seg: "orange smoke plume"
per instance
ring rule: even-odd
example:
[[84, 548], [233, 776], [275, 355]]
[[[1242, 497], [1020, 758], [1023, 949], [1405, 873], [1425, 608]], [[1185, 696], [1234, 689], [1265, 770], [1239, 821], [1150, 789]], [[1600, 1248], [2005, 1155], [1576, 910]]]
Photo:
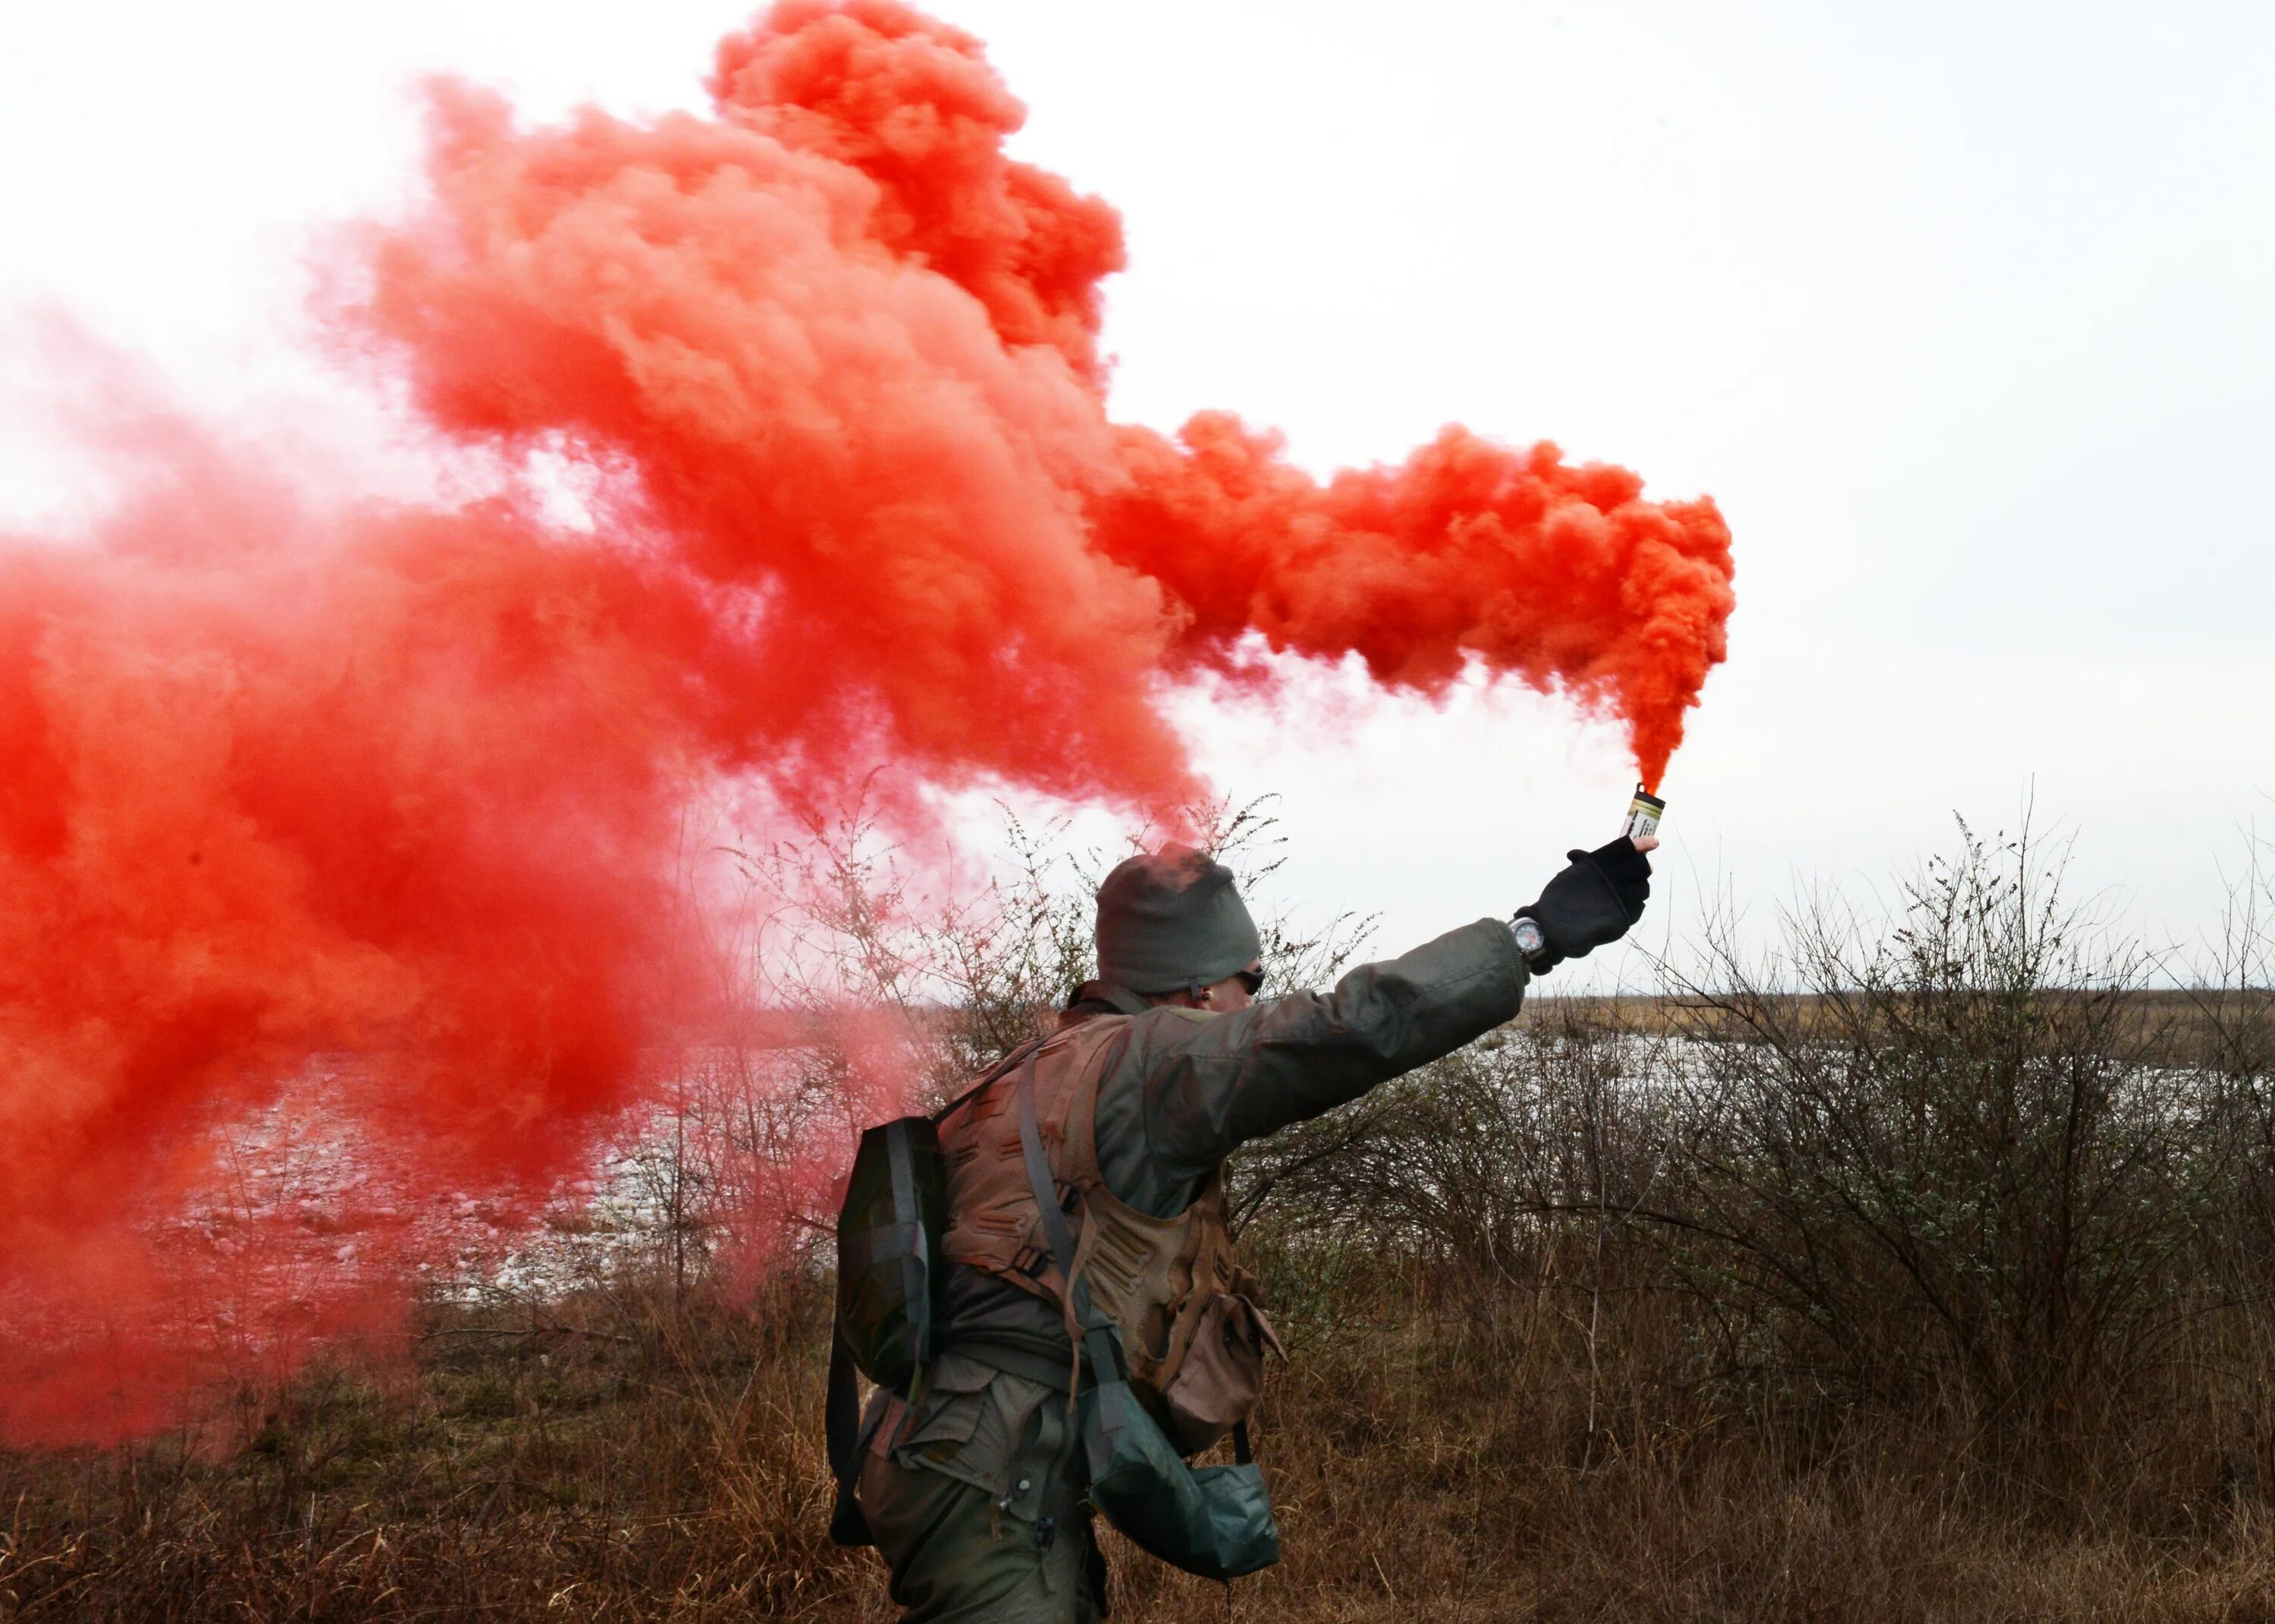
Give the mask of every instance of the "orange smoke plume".
[[[433, 86], [428, 200], [411, 219], [362, 227], [339, 246], [322, 313], [337, 346], [408, 394], [431, 429], [506, 470], [501, 494], [456, 507], [344, 503], [338, 470], [276, 467], [110, 384], [104, 434], [126, 494], [90, 537], [0, 536], [0, 1433], [18, 1439], [117, 1435], [160, 1424], [230, 1336], [281, 1348], [387, 1320], [391, 1273], [424, 1244], [412, 1214], [444, 1194], [533, 1200], [644, 1088], [639, 1056], [679, 965], [673, 846], [681, 808], [707, 795], [824, 807], [884, 762], [907, 784], [1002, 783], [1159, 814], [1200, 789], [1160, 705], [1165, 684], [1206, 670], [1268, 689], [1256, 646], [1323, 661], [1357, 654], [1380, 685], [1435, 696], [1474, 664], [1624, 721], [1644, 780], [1655, 785], [1723, 643], [1732, 599], [1728, 533], [1711, 502], [1649, 502], [1636, 475], [1448, 430], [1403, 464], [1314, 480], [1285, 461], [1273, 435], [1206, 413], [1171, 439], [1109, 419], [1098, 344], [1103, 280], [1123, 263], [1115, 211], [1002, 150], [1024, 115], [970, 37], [888, 0], [785, 0], [718, 49], [712, 116], [627, 122], [589, 110], [560, 128], [522, 129], [498, 97], [451, 81]], [[322, 1109], [385, 1176], [325, 1207], [343, 1242], [305, 1271], [306, 1227], [262, 1205], [235, 1247], [198, 1253], [248, 1294], [224, 1327], [200, 1276], [153, 1241], [215, 1184], [215, 1130], [256, 1120], [315, 1076]], [[536, 452], [572, 469], [586, 518], [566, 523], [518, 470]]]

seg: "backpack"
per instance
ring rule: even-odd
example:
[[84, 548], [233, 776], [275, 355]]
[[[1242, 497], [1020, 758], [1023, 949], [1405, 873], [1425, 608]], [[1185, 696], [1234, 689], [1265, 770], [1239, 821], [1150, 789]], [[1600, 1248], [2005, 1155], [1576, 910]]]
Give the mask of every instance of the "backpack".
[[935, 1307], [945, 1265], [941, 1246], [948, 1227], [947, 1173], [937, 1131], [941, 1122], [1039, 1045], [1031, 1042], [987, 1071], [972, 1088], [930, 1116], [907, 1116], [866, 1129], [858, 1143], [836, 1227], [838, 1272], [825, 1420], [828, 1459], [839, 1487], [830, 1534], [841, 1546], [873, 1544], [852, 1491], [869, 1439], [861, 1427], [856, 1372], [904, 1400], [910, 1415], [921, 1397], [924, 1374], [939, 1348]]
[[[1079, 1431], [1090, 1467], [1090, 1502], [1138, 1546], [1190, 1573], [1226, 1581], [1279, 1561], [1281, 1540], [1260, 1469], [1252, 1462], [1244, 1419], [1235, 1425], [1236, 1463], [1196, 1469], [1188, 1465], [1131, 1390], [1121, 1327], [1097, 1309], [1074, 1265], [1075, 1250], [1039, 1136], [1032, 1074], [1037, 1043], [1024, 1046], [932, 1117], [902, 1118], [864, 1133], [840, 1212], [838, 1295], [826, 1416], [830, 1461], [839, 1485], [830, 1537], [843, 1546], [874, 1543], [853, 1493], [860, 1462], [871, 1440], [858, 1424], [856, 1369], [907, 1401], [900, 1414], [912, 1416], [935, 1345], [933, 1310], [947, 1224], [947, 1177], [937, 1132], [940, 1122], [1013, 1067], [1018, 1067], [1019, 1128], [1024, 1164], [1061, 1275], [1073, 1282], [1069, 1304], [1097, 1380], [1079, 1392]], [[880, 1405], [873, 1427], [895, 1408]]]

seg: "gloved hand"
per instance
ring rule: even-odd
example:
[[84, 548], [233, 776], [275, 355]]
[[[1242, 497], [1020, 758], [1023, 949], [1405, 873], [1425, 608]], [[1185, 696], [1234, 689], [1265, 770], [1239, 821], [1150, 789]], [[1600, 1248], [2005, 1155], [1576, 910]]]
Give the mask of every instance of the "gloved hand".
[[1583, 957], [1595, 948], [1622, 938], [1641, 916], [1649, 894], [1651, 865], [1647, 856], [1623, 835], [1593, 851], [1568, 851], [1568, 866], [1551, 880], [1538, 901], [1518, 910], [1518, 918], [1530, 918], [1540, 927], [1544, 948], [1531, 963], [1533, 974], [1544, 973], [1566, 958]]

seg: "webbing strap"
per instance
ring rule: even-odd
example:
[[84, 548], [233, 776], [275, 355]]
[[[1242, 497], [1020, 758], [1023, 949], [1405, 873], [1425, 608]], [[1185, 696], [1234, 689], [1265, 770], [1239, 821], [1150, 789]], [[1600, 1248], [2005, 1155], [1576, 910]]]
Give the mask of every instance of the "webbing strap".
[[932, 1114], [929, 1120], [937, 1126], [1022, 1061], [1040, 1048], [1051, 1039], [1047, 1037], [1031, 1040], [1017, 1048], [994, 1065], [987, 1069], [971, 1086]]
[[1020, 1098], [1020, 1134], [1026, 1167], [1055, 1263], [1066, 1284], [1075, 1319], [1083, 1331], [1083, 1344], [1098, 1380], [1120, 1379], [1126, 1377], [1118, 1327], [1095, 1311], [1086, 1281], [1074, 1274], [1075, 1246], [1057, 1196], [1054, 1181], [1040, 1139], [1035, 1096], [1033, 1056], [1030, 1054], [1021, 1066], [1017, 1086]]
[[[915, 1187], [914, 1152], [911, 1146], [912, 1119], [902, 1119], [885, 1127], [890, 1151], [888, 1159], [895, 1214], [915, 1243], [919, 1268], [928, 1272], [933, 1267], [933, 1240], [926, 1234]], [[923, 1314], [912, 1328], [916, 1333], [915, 1365], [905, 1397], [911, 1409], [921, 1402], [929, 1363], [934, 1353], [933, 1305], [927, 1291], [910, 1295], [923, 1304]]]
[[825, 1429], [828, 1456], [838, 1489], [830, 1530], [832, 1542], [843, 1546], [862, 1546], [874, 1542], [853, 1492], [866, 1441], [860, 1427], [859, 1397], [852, 1348], [840, 1329], [834, 1329], [825, 1404]]

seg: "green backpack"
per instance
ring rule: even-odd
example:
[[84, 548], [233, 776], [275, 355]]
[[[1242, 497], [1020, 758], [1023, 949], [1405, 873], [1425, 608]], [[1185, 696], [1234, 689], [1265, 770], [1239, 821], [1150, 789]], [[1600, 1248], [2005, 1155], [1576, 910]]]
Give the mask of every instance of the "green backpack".
[[825, 1421], [829, 1461], [839, 1486], [830, 1536], [840, 1545], [873, 1544], [852, 1492], [862, 1455], [872, 1440], [861, 1429], [857, 1372], [906, 1401], [911, 1415], [922, 1396], [923, 1377], [939, 1351], [935, 1310], [945, 1265], [941, 1249], [949, 1220], [946, 1170], [938, 1137], [939, 1122], [1037, 1046], [1031, 1043], [991, 1069], [972, 1088], [933, 1115], [905, 1117], [865, 1130], [858, 1144], [837, 1222], [838, 1279]]

